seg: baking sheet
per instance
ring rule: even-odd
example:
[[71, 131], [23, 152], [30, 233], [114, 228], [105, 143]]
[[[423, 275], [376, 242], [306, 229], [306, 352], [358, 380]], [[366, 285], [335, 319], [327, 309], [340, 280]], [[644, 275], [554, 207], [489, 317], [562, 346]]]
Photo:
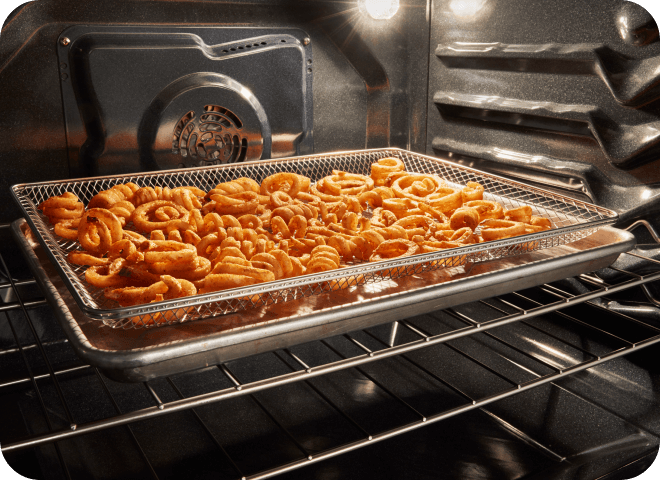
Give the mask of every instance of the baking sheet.
[[629, 232], [607, 227], [573, 243], [511, 257], [428, 272], [379, 283], [362, 285], [333, 293], [331, 299], [326, 296], [311, 296], [274, 306], [265, 306], [240, 312], [159, 329], [125, 330], [112, 329], [88, 317], [80, 310], [41, 246], [32, 235], [25, 236], [30, 226], [21, 218], [12, 224], [12, 232], [25, 256], [36, 279], [77, 354], [85, 361], [100, 368], [107, 375], [119, 381], [137, 382], [222, 363], [227, 361], [399, 320], [453, 306], [604, 268], [614, 262], [619, 254], [635, 247], [635, 237]]

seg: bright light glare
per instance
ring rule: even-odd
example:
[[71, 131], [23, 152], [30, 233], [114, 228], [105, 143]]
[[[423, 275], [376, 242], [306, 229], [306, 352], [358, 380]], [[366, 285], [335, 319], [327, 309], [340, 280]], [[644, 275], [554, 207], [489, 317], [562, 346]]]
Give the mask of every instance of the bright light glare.
[[450, 8], [455, 15], [460, 18], [469, 18], [473, 17], [482, 10], [488, 0], [452, 0], [450, 4]]
[[399, 8], [399, 0], [358, 0], [358, 6], [360, 11], [369, 15], [374, 19], [390, 19], [396, 14]]

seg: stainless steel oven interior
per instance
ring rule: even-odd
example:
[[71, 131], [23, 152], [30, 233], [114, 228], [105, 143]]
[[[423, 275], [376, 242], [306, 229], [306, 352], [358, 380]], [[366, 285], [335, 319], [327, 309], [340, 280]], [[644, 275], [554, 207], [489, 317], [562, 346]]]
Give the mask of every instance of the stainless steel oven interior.
[[[28, 478], [418, 478], [630, 478], [645, 470], [655, 458], [660, 440], [658, 345], [660, 341], [659, 158], [660, 45], [657, 23], [638, 5], [620, 0], [447, 0], [369, 1], [138, 1], [104, 2], [41, 0], [20, 6], [6, 21], [0, 38], [0, 169], [0, 442], [6, 461]], [[194, 350], [169, 362], [147, 362], [155, 334], [177, 343], [175, 326], [141, 332], [86, 326], [85, 337], [109, 345], [118, 338], [146, 348], [130, 367], [115, 358], [102, 365], [78, 347], [66, 322], [80, 322], [36, 245], [30, 242], [8, 189], [16, 183], [211, 165], [336, 151], [394, 147], [446, 159], [612, 209], [619, 214], [618, 223], [546, 257], [519, 257], [518, 263], [474, 265], [453, 297], [409, 296], [405, 302], [346, 304], [336, 317], [360, 319], [351, 330], [334, 329], [331, 322], [306, 336], [246, 344], [226, 358], [212, 356], [201, 366]], [[478, 274], [503, 269], [485, 287]]]

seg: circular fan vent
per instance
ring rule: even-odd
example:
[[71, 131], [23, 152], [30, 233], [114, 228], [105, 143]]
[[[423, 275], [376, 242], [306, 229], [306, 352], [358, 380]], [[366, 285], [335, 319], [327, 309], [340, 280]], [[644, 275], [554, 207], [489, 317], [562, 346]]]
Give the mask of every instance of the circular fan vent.
[[175, 127], [172, 137], [172, 153], [199, 160], [201, 164], [224, 164], [244, 161], [246, 156], [248, 144], [247, 138], [242, 131], [243, 124], [238, 116], [226, 108], [218, 105], [205, 105], [201, 116], [197, 119], [195, 111], [190, 111], [181, 118]]
[[229, 77], [216, 73], [202, 72], [183, 77], [171, 83], [156, 96], [144, 113], [138, 132], [141, 166], [143, 170], [158, 170], [224, 164], [257, 160], [271, 157], [271, 130], [268, 118], [261, 104], [252, 91]]

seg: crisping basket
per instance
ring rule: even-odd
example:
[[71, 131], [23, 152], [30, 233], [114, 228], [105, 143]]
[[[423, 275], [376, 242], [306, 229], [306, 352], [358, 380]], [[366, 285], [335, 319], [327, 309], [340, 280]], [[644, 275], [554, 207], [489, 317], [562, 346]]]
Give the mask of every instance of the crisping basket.
[[[617, 220], [617, 213], [594, 205], [435, 158], [399, 149], [383, 149], [345, 152], [218, 166], [151, 173], [13, 185], [12, 191], [26, 218], [80, 308], [88, 316], [114, 328], [130, 328], [167, 325], [235, 312], [248, 308], [273, 304], [370, 283], [374, 283], [442, 268], [495, 259], [574, 242]], [[72, 191], [86, 204], [97, 193], [119, 183], [133, 182], [140, 186], [176, 186], [192, 185], [207, 191], [219, 183], [242, 177], [248, 177], [260, 182], [268, 176], [278, 172], [294, 172], [318, 180], [337, 170], [369, 175], [371, 163], [388, 156], [401, 158], [408, 172], [436, 174], [457, 187], [473, 180], [485, 187], [484, 199], [497, 201], [509, 209], [529, 204], [535, 214], [549, 219], [555, 228], [537, 233], [385, 261], [358, 263], [345, 268], [201, 295], [123, 308], [103, 295], [103, 291], [84, 282], [85, 267], [71, 264], [66, 260], [68, 252], [77, 248], [77, 244], [54, 235], [53, 227], [36, 206], [49, 197]]]

